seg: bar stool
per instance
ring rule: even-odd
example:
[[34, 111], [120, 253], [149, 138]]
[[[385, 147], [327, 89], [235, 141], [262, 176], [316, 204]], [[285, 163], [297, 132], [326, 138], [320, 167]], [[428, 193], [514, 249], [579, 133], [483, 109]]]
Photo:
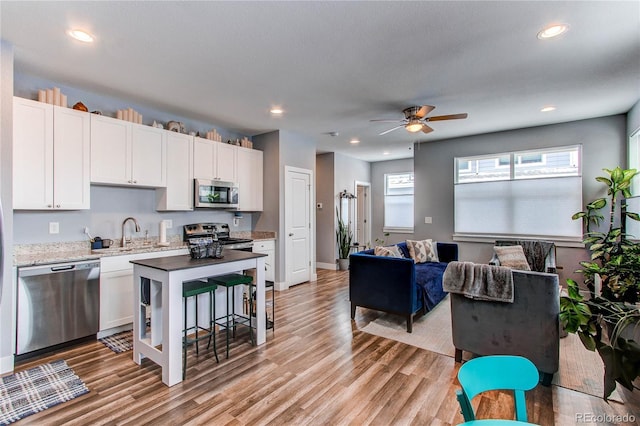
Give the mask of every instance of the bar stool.
[[[253, 293], [252, 289], [253, 285], [253, 277], [236, 273], [231, 274], [216, 276], [208, 278], [208, 282], [217, 286], [222, 286], [226, 288], [226, 300], [227, 304], [226, 315], [216, 318], [216, 324], [226, 327], [226, 358], [229, 358], [229, 328], [232, 327], [235, 335], [236, 324], [248, 326], [250, 331], [250, 339], [253, 346], [252, 315], [252, 301]], [[235, 287], [240, 285], [249, 285], [249, 290], [250, 308], [248, 317], [241, 315], [235, 313]], [[229, 291], [230, 287], [232, 290], [232, 301], [230, 309]]]
[[[183, 355], [183, 380], [185, 379], [187, 362], [187, 347], [191, 344], [195, 343], [197, 356], [199, 354], [198, 343], [200, 340], [209, 339], [208, 348], [213, 340], [213, 348], [217, 363], [219, 361], [216, 348], [215, 329], [215, 292], [217, 288], [216, 284], [206, 281], [196, 281], [183, 282], [182, 292], [184, 304]], [[198, 309], [197, 296], [205, 293], [209, 293], [209, 328], [198, 326]], [[193, 326], [188, 327], [187, 302], [189, 297], [195, 297], [195, 321]], [[190, 330], [195, 330], [195, 338], [189, 338], [188, 334]], [[198, 335], [198, 331], [203, 331], [205, 334]]]

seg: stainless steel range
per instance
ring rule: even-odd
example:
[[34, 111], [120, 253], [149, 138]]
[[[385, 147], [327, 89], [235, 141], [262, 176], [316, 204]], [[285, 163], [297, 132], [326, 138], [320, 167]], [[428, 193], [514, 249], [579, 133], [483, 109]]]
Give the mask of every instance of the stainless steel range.
[[247, 239], [233, 238], [229, 237], [230, 231], [228, 223], [199, 223], [195, 224], [184, 225], [183, 230], [183, 241], [191, 243], [203, 238], [211, 238], [221, 243], [225, 249], [233, 249], [247, 251], [252, 251], [253, 245], [253, 240]]

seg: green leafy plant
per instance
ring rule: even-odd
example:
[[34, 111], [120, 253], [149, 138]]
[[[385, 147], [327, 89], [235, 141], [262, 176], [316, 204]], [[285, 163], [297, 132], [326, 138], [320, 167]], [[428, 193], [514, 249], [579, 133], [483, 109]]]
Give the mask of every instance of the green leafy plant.
[[336, 212], [338, 224], [336, 231], [337, 242], [338, 248], [338, 254], [340, 259], [348, 259], [351, 248], [353, 239], [353, 235], [348, 226], [342, 219], [339, 214], [338, 210], [336, 208]]
[[[566, 331], [578, 334], [585, 348], [592, 351], [597, 350], [605, 365], [604, 386], [604, 400], [615, 390], [616, 382], [630, 390], [638, 388], [632, 383], [640, 374], [640, 346], [637, 339], [640, 334], [640, 310], [636, 304], [640, 298], [640, 244], [629, 239], [625, 231], [625, 219], [640, 220], [638, 212], [628, 212], [621, 199], [631, 197], [631, 180], [639, 173], [634, 169], [624, 170], [617, 166], [614, 170], [604, 169], [608, 176], [596, 177], [597, 181], [607, 185], [607, 197], [597, 199], [586, 205], [586, 210], [572, 215], [574, 220], [582, 219], [586, 230], [584, 242], [590, 253], [590, 260], [580, 262], [581, 269], [575, 271], [582, 274], [590, 297], [586, 300], [580, 293], [578, 283], [571, 279], [567, 280], [568, 295], [561, 298], [560, 319]], [[606, 218], [600, 211], [608, 207], [606, 232], [592, 230], [592, 226], [600, 228]]]

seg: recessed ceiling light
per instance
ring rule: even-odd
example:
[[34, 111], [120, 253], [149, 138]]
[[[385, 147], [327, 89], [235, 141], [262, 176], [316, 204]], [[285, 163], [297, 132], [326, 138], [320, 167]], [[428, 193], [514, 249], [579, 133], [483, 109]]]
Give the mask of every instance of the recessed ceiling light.
[[354, 138], [355, 139], [351, 139], [350, 142], [352, 144], [357, 144], [361, 142], [359, 140]]
[[556, 107], [551, 105], [541, 108], [540, 112], [550, 112], [556, 110]]
[[387, 151], [384, 151], [383, 154], [384, 155], [388, 155], [391, 154]]
[[279, 107], [275, 107], [270, 110], [270, 111], [271, 114], [276, 115], [282, 115], [284, 111], [280, 108]]
[[90, 34], [85, 31], [78, 29], [72, 29], [67, 32], [68, 35], [77, 40], [82, 42], [89, 43], [93, 42], [94, 41], [94, 37]]
[[537, 38], [540, 39], [547, 39], [551, 38], [556, 37], [568, 31], [569, 27], [567, 24], [553, 24], [546, 27], [539, 32], [538, 31]]

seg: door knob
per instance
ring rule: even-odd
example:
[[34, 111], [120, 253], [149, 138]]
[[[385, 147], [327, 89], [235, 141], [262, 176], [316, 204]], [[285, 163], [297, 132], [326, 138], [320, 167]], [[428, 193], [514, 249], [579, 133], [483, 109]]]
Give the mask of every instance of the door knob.
[[289, 233], [289, 235], [291, 238], [294, 234], [293, 233]]

